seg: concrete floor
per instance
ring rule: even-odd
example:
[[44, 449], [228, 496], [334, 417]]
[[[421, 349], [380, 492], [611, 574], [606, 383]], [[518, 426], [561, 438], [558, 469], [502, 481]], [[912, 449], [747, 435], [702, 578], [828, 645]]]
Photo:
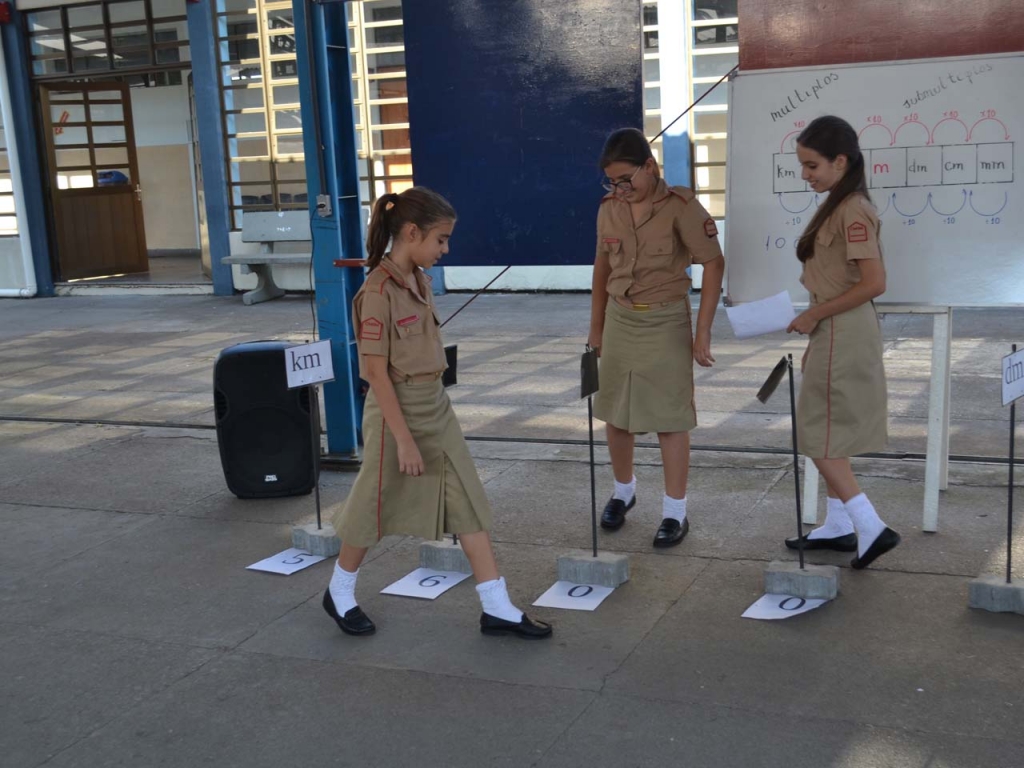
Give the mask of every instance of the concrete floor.
[[[224, 346], [255, 338], [310, 338], [309, 298], [298, 295], [254, 307], [217, 297], [102, 297], [0, 302], [0, 765], [6, 766], [270, 766], [300, 764], [408, 766], [750, 766], [978, 768], [1023, 766], [1024, 616], [983, 614], [966, 608], [966, 582], [1005, 564], [1006, 466], [952, 462], [935, 535], [920, 532], [924, 466], [920, 461], [857, 460], [865, 489], [905, 543], [867, 572], [852, 572], [846, 555], [822, 553], [812, 561], [842, 565], [840, 598], [816, 611], [778, 623], [739, 618], [761, 593], [764, 563], [792, 556], [780, 543], [793, 529], [793, 473], [785, 453], [696, 451], [692, 461], [689, 538], [674, 550], [654, 552], [649, 543], [660, 516], [660, 457], [652, 448], [637, 451], [638, 506], [621, 532], [600, 535], [600, 547], [629, 554], [632, 577], [593, 613], [529, 609], [557, 626], [552, 642], [534, 643], [483, 637], [475, 630], [479, 607], [470, 579], [431, 603], [378, 594], [417, 565], [417, 541], [395, 536], [380, 543], [360, 572], [359, 600], [380, 628], [372, 639], [343, 637], [318, 604], [330, 572], [325, 562], [286, 578], [247, 571], [244, 566], [290, 546], [290, 527], [314, 519], [312, 496], [240, 501], [225, 488], [213, 426], [212, 363]], [[586, 407], [577, 399], [578, 367], [589, 313], [586, 295], [483, 296], [445, 330], [460, 347], [459, 385], [450, 391], [491, 498], [497, 553], [515, 601], [525, 608], [555, 581], [556, 557], [590, 543], [587, 448], [560, 441], [586, 438]], [[803, 346], [783, 335], [744, 342], [734, 340], [721, 318], [715, 329], [716, 368], [697, 374], [698, 446], [787, 448], [789, 403], [778, 395], [764, 407], [753, 396], [778, 356]], [[1005, 457], [1008, 423], [998, 395], [999, 360], [1024, 327], [1020, 311], [961, 311], [954, 318], [952, 453]], [[893, 451], [924, 451], [930, 347], [928, 318], [890, 315], [884, 321]], [[325, 515], [343, 503], [354, 475], [325, 471], [320, 485]], [[599, 503], [607, 496], [612, 476], [599, 448]], [[468, 297], [449, 295], [438, 300], [444, 318]], [[1024, 562], [1020, 525], [1014, 562]]]

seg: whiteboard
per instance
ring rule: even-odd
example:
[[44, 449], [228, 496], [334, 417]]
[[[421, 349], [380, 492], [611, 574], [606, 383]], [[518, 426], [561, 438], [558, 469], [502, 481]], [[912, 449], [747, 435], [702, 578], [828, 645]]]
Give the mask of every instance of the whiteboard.
[[822, 199], [803, 182], [794, 142], [802, 127], [818, 116], [834, 113], [850, 122], [859, 133], [871, 196], [880, 214], [882, 247], [887, 269], [887, 288], [881, 303], [935, 306], [1024, 306], [1024, 176], [1020, 161], [1024, 151], [1024, 55], [1008, 55], [769, 70], [738, 74], [731, 83], [728, 142], [726, 258], [728, 299], [736, 303], [763, 298], [788, 289], [796, 302], [807, 301], [807, 293], [799, 283], [800, 268], [794, 245]]

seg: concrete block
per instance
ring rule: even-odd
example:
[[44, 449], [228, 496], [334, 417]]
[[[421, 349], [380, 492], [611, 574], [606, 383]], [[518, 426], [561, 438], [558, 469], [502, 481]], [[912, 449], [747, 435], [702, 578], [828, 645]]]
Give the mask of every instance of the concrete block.
[[424, 542], [420, 547], [420, 566], [439, 571], [466, 573], [472, 573], [472, 569], [466, 555], [460, 545], [453, 543], [449, 540]]
[[839, 584], [839, 567], [806, 564], [803, 570], [796, 561], [774, 561], [767, 566], [765, 572], [765, 593], [790, 595], [807, 599], [832, 599], [837, 596]]
[[595, 558], [592, 553], [581, 551], [559, 556], [557, 564], [558, 581], [562, 581], [615, 588], [629, 580], [629, 561], [627, 555], [600, 551]]
[[1005, 576], [991, 574], [981, 576], [971, 581], [969, 585], [969, 607], [995, 612], [1009, 612], [1024, 614], [1024, 579], [1012, 579], [1011, 583], [1006, 582]]
[[332, 525], [328, 524], [323, 524], [321, 529], [317, 529], [316, 523], [311, 523], [306, 525], [294, 526], [292, 532], [292, 541], [293, 547], [303, 550], [312, 554], [327, 557], [336, 556], [339, 552], [341, 543]]

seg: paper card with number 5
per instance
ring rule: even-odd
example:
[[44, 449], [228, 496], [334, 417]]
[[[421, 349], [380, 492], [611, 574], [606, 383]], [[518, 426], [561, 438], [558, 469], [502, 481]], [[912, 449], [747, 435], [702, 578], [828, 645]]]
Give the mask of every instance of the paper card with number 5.
[[578, 610], [594, 611], [615, 589], [596, 585], [575, 584], [569, 581], [558, 581], [534, 602], [533, 606]]
[[289, 575], [326, 559], [325, 557], [311, 554], [303, 550], [295, 548], [290, 548], [286, 550], [249, 566], [246, 569], [270, 572], [285, 575]]
[[458, 572], [444, 572], [426, 568], [418, 568], [406, 576], [383, 589], [380, 594], [404, 596], [432, 600], [468, 578], [470, 574]]

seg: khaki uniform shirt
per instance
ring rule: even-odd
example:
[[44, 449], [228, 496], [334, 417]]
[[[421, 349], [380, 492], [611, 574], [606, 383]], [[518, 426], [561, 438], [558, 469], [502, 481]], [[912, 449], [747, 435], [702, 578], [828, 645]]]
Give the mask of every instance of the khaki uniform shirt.
[[846, 198], [819, 229], [815, 241], [814, 256], [803, 264], [801, 282], [810, 293], [812, 302], [819, 303], [836, 298], [858, 283], [861, 278], [860, 270], [854, 262], [864, 259], [883, 259], [879, 241], [880, 223], [876, 210], [869, 200], [859, 194], [853, 194]]
[[696, 199], [693, 191], [683, 187], [669, 187], [664, 180], [659, 179], [649, 211], [634, 224], [630, 204], [611, 193], [602, 200], [597, 222], [598, 239], [597, 258], [606, 253], [611, 267], [607, 288], [609, 296], [615, 299], [627, 299], [635, 303], [656, 303], [680, 301], [688, 295], [691, 282], [685, 271], [692, 263], [703, 264], [722, 256], [714, 220]]
[[368, 355], [387, 357], [389, 374], [393, 381], [402, 381], [407, 377], [442, 373], [447, 366], [439, 327], [440, 323], [434, 307], [430, 278], [420, 268], [415, 270], [420, 296], [416, 295], [407, 285], [397, 266], [386, 255], [380, 265], [371, 271], [353, 301], [353, 325], [357, 330], [360, 376], [366, 378], [364, 357]]

